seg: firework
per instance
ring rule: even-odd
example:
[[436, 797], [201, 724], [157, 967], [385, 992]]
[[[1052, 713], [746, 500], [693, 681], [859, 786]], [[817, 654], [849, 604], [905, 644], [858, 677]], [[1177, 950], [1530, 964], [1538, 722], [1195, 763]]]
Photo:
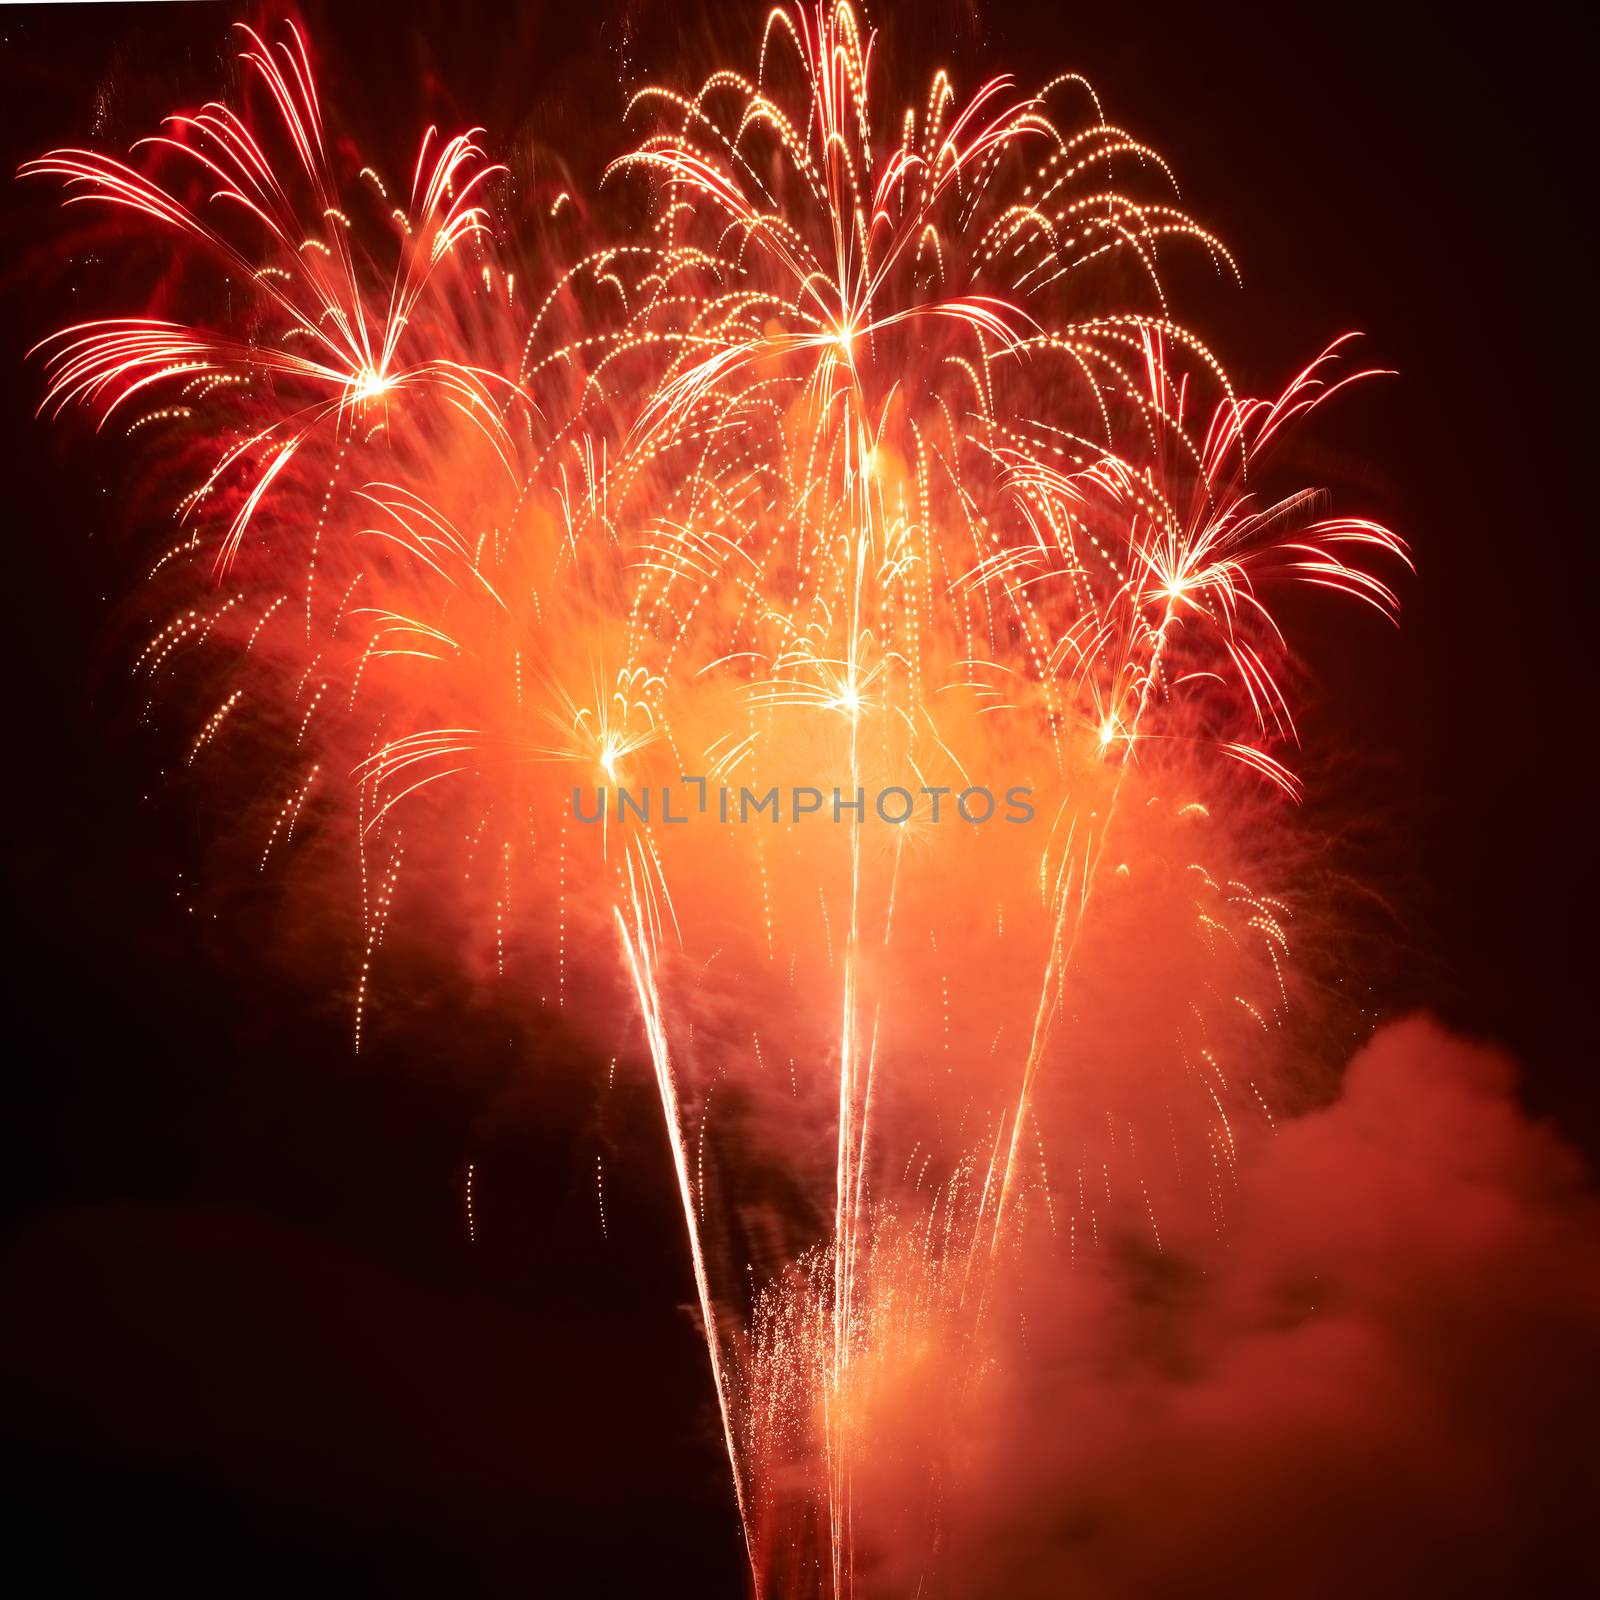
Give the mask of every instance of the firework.
[[202, 505], [232, 473], [243, 483], [240, 502], [217, 557], [224, 569], [233, 561], [262, 499], [320, 429], [341, 437], [381, 424], [389, 402], [413, 402], [417, 391], [464, 411], [492, 433], [503, 429], [497, 375], [428, 349], [423, 305], [438, 268], [484, 229], [486, 212], [475, 199], [497, 169], [485, 164], [473, 130], [444, 141], [430, 128], [421, 145], [406, 207], [394, 206], [377, 174], [363, 167], [359, 179], [375, 193], [393, 235], [377, 261], [365, 256], [372, 234], [353, 241], [354, 225], [330, 166], [316, 90], [303, 38], [290, 23], [283, 41], [271, 47], [247, 26], [241, 61], [265, 89], [278, 115], [277, 144], [293, 153], [281, 168], [241, 115], [219, 101], [168, 119], [161, 133], [138, 146], [174, 170], [158, 175], [89, 150], [60, 149], [23, 166], [22, 173], [63, 179], [72, 202], [114, 207], [175, 234], [249, 300], [248, 330], [239, 337], [145, 316], [104, 319], [65, 328], [44, 343], [50, 385], [45, 404], [57, 411], [77, 401], [95, 408], [101, 427], [118, 414], [160, 398], [187, 416], [193, 401], [229, 384], [272, 393], [273, 418], [218, 449], [214, 463], [185, 508]]
[[[275, 777], [262, 864], [308, 827], [353, 859], [358, 895], [355, 1044], [397, 906], [473, 931], [468, 961], [582, 1013], [622, 957], [668, 1132], [737, 1505], [757, 1588], [866, 1592], [883, 1527], [918, 1527], [931, 1577], [940, 1475], [959, 1470], [948, 1436], [928, 1441], [909, 1501], [881, 1489], [888, 1425], [922, 1358], [978, 1404], [987, 1328], [1035, 1251], [1089, 1251], [1131, 1214], [1161, 1248], [1161, 1215], [1193, 1204], [1221, 1228], [1244, 1121], [1270, 1125], [1271, 1103], [1250, 1073], [1291, 1010], [1286, 903], [1246, 882], [1238, 819], [1296, 791], [1274, 586], [1307, 582], [1394, 611], [1381, 563], [1405, 560], [1400, 540], [1371, 519], [1330, 514], [1317, 491], [1269, 489], [1271, 447], [1348, 382], [1340, 340], [1271, 403], [1239, 397], [1213, 354], [1169, 314], [1159, 267], [1174, 249], [1231, 272], [1224, 246], [1172, 204], [1170, 172], [1071, 76], [1029, 93], [998, 77], [964, 98], [943, 72], [904, 109], [881, 110], [875, 43], [847, 4], [773, 12], [748, 75], [722, 68], [693, 92], [647, 88], [627, 108], [638, 141], [609, 167], [602, 197], [627, 223], [567, 229], [563, 191], [528, 238], [511, 238], [511, 175], [487, 163], [476, 132], [424, 138], [404, 206], [373, 167], [336, 174], [304, 40], [245, 34], [244, 65], [266, 91], [271, 134], [221, 103], [175, 118], [129, 162], [60, 150], [25, 167], [180, 243], [210, 321], [124, 316], [72, 326], [43, 343], [51, 408], [80, 404], [166, 441], [182, 533], [153, 580], [177, 605], [138, 663], [153, 678], [200, 658], [208, 688], [191, 765], [255, 710]], [[793, 1200], [767, 1204], [761, 1174], [782, 1165]], [[736, 1225], [757, 1279], [733, 1273]]]

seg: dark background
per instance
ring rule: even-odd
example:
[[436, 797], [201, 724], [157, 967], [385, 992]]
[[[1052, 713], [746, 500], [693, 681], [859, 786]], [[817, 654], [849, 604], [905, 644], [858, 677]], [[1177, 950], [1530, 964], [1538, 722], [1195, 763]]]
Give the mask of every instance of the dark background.
[[[0, 402], [4, 405], [6, 869], [12, 941], [4, 1122], [7, 1493], [28, 1554], [63, 1588], [141, 1575], [176, 1593], [206, 1592], [737, 1593], [740, 1564], [668, 1170], [649, 1092], [629, 1082], [600, 1102], [596, 1064], [558, 1033], [444, 985], [392, 983], [369, 1050], [351, 1055], [345, 995], [307, 975], [268, 893], [213, 921], [191, 888], [195, 815], [163, 793], [129, 693], [119, 608], [144, 559], [126, 536], [116, 460], [32, 419], [41, 379], [23, 352], [78, 309], [55, 191], [12, 184], [0, 200]], [[1593, 875], [1592, 667], [1587, 655], [1591, 260], [1579, 232], [1591, 188], [1572, 121], [1587, 53], [1569, 19], [1534, 5], [1495, 28], [1422, 7], [1029, 6], [993, 0], [979, 25], [963, 8], [902, 7], [892, 49], [972, 84], [982, 71], [1085, 72], [1109, 111], [1174, 163], [1188, 209], [1227, 240], [1245, 271], [1245, 290], [1178, 299], [1249, 391], [1276, 384], [1335, 333], [1365, 329], [1371, 359], [1401, 371], [1329, 415], [1322, 435], [1362, 502], [1412, 540], [1421, 575], [1404, 586], [1404, 629], [1344, 616], [1300, 634], [1315, 682], [1301, 723], [1312, 762], [1313, 814], [1385, 894], [1356, 961], [1380, 1017], [1423, 1005], [1518, 1054], [1526, 1102], [1593, 1157], [1600, 1134], [1575, 930]], [[670, 64], [693, 33], [675, 8], [423, 3], [310, 9], [326, 104], [370, 147], [405, 153], [427, 115], [486, 122], [491, 150], [530, 129], [598, 158], [618, 148], [619, 74]], [[126, 142], [167, 110], [219, 88], [232, 5], [13, 7], [0, 12], [0, 171], [60, 142]], [[738, 56], [759, 7], [712, 6], [702, 27]], [[608, 1237], [601, 1237], [594, 1192], [595, 1156], [605, 1157]], [[463, 1190], [472, 1163], [477, 1242], [465, 1239]]]

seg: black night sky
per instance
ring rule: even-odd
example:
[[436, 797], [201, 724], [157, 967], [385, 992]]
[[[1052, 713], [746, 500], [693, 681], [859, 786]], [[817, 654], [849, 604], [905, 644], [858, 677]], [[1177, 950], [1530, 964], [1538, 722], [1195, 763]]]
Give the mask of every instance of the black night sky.
[[[653, 1089], [638, 1076], [600, 1102], [597, 1063], [556, 1024], [496, 1010], [439, 975], [391, 973], [370, 1049], [351, 1054], [346, 997], [312, 975], [267, 881], [214, 920], [185, 889], [205, 817], [162, 793], [128, 684], [126, 600], [146, 562], [114, 455], [34, 418], [42, 383], [27, 346], [81, 309], [55, 190], [10, 181], [0, 208], [0, 332], [7, 524], [5, 872], [12, 925], [1, 1278], [11, 1556], [29, 1594], [159, 1586], [168, 1594], [739, 1594], [742, 1566]], [[1400, 631], [1371, 616], [1303, 632], [1312, 816], [1383, 896], [1350, 934], [1378, 1018], [1422, 1008], [1518, 1057], [1523, 1102], [1593, 1161], [1600, 1151], [1591, 1005], [1575, 949], [1593, 889], [1589, 298], [1583, 64], [1576, 20], [1537, 4], [1485, 23], [1431, 7], [991, 4], [899, 20], [894, 47], [971, 83], [980, 73], [1082, 71], [1109, 111], [1173, 161], [1186, 207], [1228, 241], [1246, 276], [1243, 291], [1197, 284], [1177, 297], [1246, 387], [1275, 384], [1338, 332], [1364, 329], [1371, 360], [1399, 370], [1332, 415], [1320, 438], [1342, 481], [1413, 544]], [[485, 122], [490, 149], [529, 130], [606, 155], [618, 144], [618, 61], [669, 64], [697, 34], [675, 5], [418, 3], [313, 5], [304, 15], [343, 123], [404, 150], [429, 116]], [[128, 141], [168, 108], [216, 89], [232, 5], [7, 6], [0, 14], [0, 172], [57, 143]], [[1556, 1593], [1563, 1560], [1528, 1534], [1520, 1568], [1538, 1592]], [[1470, 1574], [1434, 1592], [1425, 1572], [1381, 1576], [1370, 1593], [1470, 1592]], [[745, 39], [745, 9], [713, 0], [705, 26], [726, 46]], [[605, 1153], [607, 1237], [595, 1216], [594, 1165]], [[472, 1163], [477, 1241], [465, 1241], [462, 1189]]]

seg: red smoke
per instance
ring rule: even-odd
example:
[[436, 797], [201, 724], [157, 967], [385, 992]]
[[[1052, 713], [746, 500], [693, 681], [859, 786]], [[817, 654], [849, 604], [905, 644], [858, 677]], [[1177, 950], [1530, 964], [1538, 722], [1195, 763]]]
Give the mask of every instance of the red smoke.
[[1597, 1398], [1591, 1357], [1600, 1327], [1599, 1212], [1574, 1153], [1517, 1108], [1510, 1060], [1418, 1019], [1387, 1026], [1354, 1058], [1335, 1103], [1285, 1124], [1246, 1161], [1227, 1237], [1113, 1250], [1044, 1291], [1030, 1284], [1025, 1358], [1006, 1362], [999, 1407], [984, 1412], [971, 1481], [953, 1517], [957, 1594], [1016, 1596], [1318, 1595], [1541, 1592], [1579, 1552], [1588, 1454], [1584, 1420]]

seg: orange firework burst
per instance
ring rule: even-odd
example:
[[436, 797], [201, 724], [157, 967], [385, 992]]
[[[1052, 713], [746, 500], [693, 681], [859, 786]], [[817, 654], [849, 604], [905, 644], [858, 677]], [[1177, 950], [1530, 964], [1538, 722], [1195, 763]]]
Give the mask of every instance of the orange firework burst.
[[[985, 1328], [1040, 1222], [1073, 1259], [1129, 1210], [1161, 1246], [1160, 1209], [1184, 1191], [1221, 1227], [1242, 1117], [1270, 1123], [1271, 1105], [1246, 1070], [1290, 1011], [1286, 904], [1243, 880], [1239, 817], [1297, 786], [1282, 757], [1294, 736], [1271, 586], [1309, 582], [1394, 612], [1379, 561], [1405, 561], [1402, 542], [1371, 519], [1331, 514], [1316, 490], [1268, 491], [1270, 447], [1345, 384], [1339, 340], [1272, 402], [1239, 398], [1214, 355], [1171, 317], [1158, 268], [1174, 247], [1231, 271], [1224, 246], [1170, 203], [1170, 173], [1071, 76], [1027, 94], [998, 77], [964, 100], [944, 72], [904, 111], [880, 112], [874, 42], [845, 3], [773, 12], [751, 76], [719, 69], [695, 93], [645, 89], [628, 109], [649, 127], [607, 171], [644, 220], [569, 257], [541, 234], [519, 299], [476, 134], [424, 138], [404, 207], [362, 166], [363, 207], [344, 205], [301, 35], [270, 46], [249, 29], [243, 60], [268, 92], [274, 136], [220, 103], [172, 120], [135, 166], [86, 151], [58, 151], [24, 168], [173, 235], [245, 294], [217, 329], [132, 315], [72, 326], [44, 342], [51, 406], [90, 405], [102, 421], [159, 398], [153, 421], [206, 454], [179, 503], [185, 560], [160, 566], [180, 605], [139, 663], [153, 677], [194, 646], [232, 646], [228, 680], [189, 746], [193, 763], [254, 703], [272, 711], [291, 776], [275, 795], [262, 863], [314, 806], [324, 836], [353, 844], [363, 912], [355, 1012], [358, 1044], [373, 962], [408, 880], [430, 927], [471, 922], [497, 975], [512, 966], [555, 1006], [577, 970], [589, 989], [622, 953], [670, 1141], [753, 1582], [844, 1595], [870, 1588], [870, 1552], [886, 1518], [912, 1516], [935, 1562], [937, 1485], [908, 1514], [873, 1488], [889, 1395], [930, 1348], [965, 1396], [981, 1390]], [[775, 1150], [801, 1199], [772, 1228], [747, 1299], [725, 1260]], [[740, 1147], [720, 1213], [704, 1153], [713, 1093]], [[1167, 1126], [1148, 1128], [1117, 1085], [1159, 1075]], [[1041, 1111], [1050, 1064], [1072, 1065], [1070, 1116]]]

